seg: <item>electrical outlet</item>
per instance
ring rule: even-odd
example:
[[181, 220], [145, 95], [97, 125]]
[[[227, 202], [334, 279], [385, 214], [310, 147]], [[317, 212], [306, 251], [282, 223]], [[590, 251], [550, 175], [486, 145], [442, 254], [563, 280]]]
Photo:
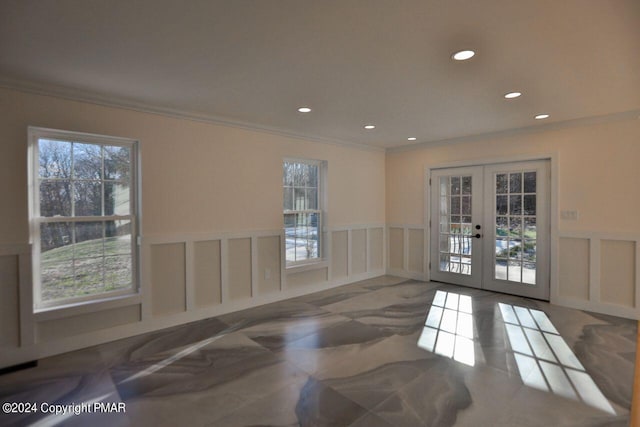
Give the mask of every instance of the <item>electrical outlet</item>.
[[576, 210], [563, 210], [560, 215], [562, 220], [569, 220], [574, 221], [578, 220], [578, 211]]

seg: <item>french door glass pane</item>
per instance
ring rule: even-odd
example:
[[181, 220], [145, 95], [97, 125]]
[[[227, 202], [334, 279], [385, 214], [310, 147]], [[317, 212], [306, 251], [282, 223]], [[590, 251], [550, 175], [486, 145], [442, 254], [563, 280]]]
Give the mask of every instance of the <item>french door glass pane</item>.
[[524, 192], [527, 193], [536, 193], [536, 172], [528, 172], [524, 173]]
[[501, 280], [506, 280], [507, 278], [507, 260], [505, 259], [497, 258], [495, 262], [495, 278]]
[[510, 192], [511, 193], [521, 193], [522, 191], [522, 174], [520, 173], [512, 173], [509, 175], [509, 179], [510, 185], [509, 184]]
[[464, 176], [466, 177], [462, 177], [462, 194], [465, 195], [471, 195], [472, 191], [472, 177], [470, 176]]
[[440, 194], [440, 230], [439, 245], [440, 254], [439, 271], [449, 272], [467, 275], [471, 275], [472, 235], [472, 176], [454, 176], [450, 177], [441, 177], [439, 182]]
[[528, 284], [535, 285], [536, 281], [536, 264], [534, 263], [524, 263], [522, 272], [523, 276], [522, 278], [523, 282], [524, 283]]
[[537, 230], [536, 226], [537, 200], [536, 172], [524, 172], [500, 173], [495, 174], [495, 184], [496, 188], [495, 201], [495, 227], [496, 233], [494, 263], [494, 279], [536, 285], [536, 264]]
[[451, 194], [454, 195], [459, 195], [460, 193], [460, 177], [451, 177]]

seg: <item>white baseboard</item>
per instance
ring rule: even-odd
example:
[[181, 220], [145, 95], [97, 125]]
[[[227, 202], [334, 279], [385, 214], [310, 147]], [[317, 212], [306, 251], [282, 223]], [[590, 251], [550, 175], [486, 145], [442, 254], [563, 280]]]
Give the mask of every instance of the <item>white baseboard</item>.
[[580, 310], [593, 312], [632, 319], [640, 320], [640, 313], [638, 309], [614, 304], [598, 302], [567, 297], [558, 296], [558, 297], [552, 299], [551, 303], [557, 305]]

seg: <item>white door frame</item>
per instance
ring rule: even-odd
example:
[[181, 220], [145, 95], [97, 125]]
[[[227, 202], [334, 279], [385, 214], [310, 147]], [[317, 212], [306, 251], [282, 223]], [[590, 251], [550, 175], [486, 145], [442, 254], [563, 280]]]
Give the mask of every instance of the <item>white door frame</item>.
[[[484, 224], [483, 218], [485, 214], [484, 203], [482, 196], [484, 189], [481, 184], [484, 174], [483, 167], [468, 167], [437, 169], [432, 169], [430, 177], [432, 181], [431, 206], [437, 205], [441, 195], [440, 190], [440, 178], [463, 175], [472, 178], [473, 187], [471, 195], [472, 215], [472, 224]], [[438, 266], [440, 262], [438, 254], [431, 253], [430, 264], [433, 268], [428, 272], [439, 281], [476, 288], [481, 288], [483, 279], [482, 273], [483, 261], [481, 254], [483, 253], [483, 240], [471, 237], [478, 231], [473, 229], [472, 235], [468, 236], [470, 242], [472, 246], [471, 256], [470, 275], [440, 271]], [[430, 239], [440, 239], [440, 215], [436, 214], [431, 220]]]
[[557, 152], [539, 154], [462, 160], [453, 162], [437, 163], [425, 165], [423, 178], [424, 188], [423, 198], [424, 202], [424, 252], [425, 280], [431, 280], [431, 270], [428, 265], [431, 258], [430, 219], [431, 202], [429, 181], [432, 171], [436, 169], [490, 165], [495, 164], [542, 160], [549, 160], [551, 173], [550, 184], [550, 208], [549, 212], [550, 232], [550, 245], [549, 249], [550, 255], [549, 265], [550, 283], [550, 290], [549, 299], [552, 304], [557, 304], [559, 295], [558, 290], [558, 248], [559, 244], [558, 229], [558, 220], [559, 156]]

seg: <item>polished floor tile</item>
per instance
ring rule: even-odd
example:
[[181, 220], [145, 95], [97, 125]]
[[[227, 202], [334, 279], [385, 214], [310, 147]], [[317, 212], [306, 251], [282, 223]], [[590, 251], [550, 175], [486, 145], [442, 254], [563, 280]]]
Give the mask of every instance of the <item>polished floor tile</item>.
[[96, 401], [126, 403], [126, 413], [110, 414], [0, 416], [0, 425], [73, 426], [80, 425], [107, 426], [369, 426], [627, 426], [632, 396], [637, 327], [634, 321], [555, 306], [543, 302], [450, 285], [415, 281], [386, 276], [312, 294], [41, 360], [38, 367], [0, 376], [0, 401], [34, 401], [64, 404]]
[[442, 426], [449, 426], [454, 425], [458, 413], [471, 405], [472, 397], [465, 383], [463, 373], [448, 364], [446, 360], [440, 359], [431, 359], [426, 371], [375, 407], [372, 411], [395, 426], [421, 426], [425, 425]]

